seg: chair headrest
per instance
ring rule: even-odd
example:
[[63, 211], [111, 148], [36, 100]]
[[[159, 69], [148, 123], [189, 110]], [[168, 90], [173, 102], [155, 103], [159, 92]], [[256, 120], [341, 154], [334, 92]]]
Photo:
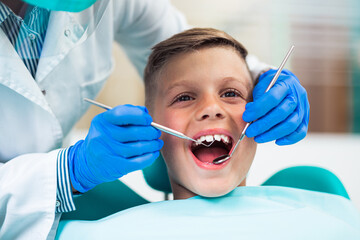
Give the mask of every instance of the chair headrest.
[[143, 172], [144, 177], [148, 185], [154, 189], [160, 191], [167, 193], [171, 193], [172, 192], [170, 183], [167, 171], [166, 165], [163, 158], [161, 154], [160, 154], [159, 158], [155, 160], [155, 162], [150, 166], [142, 170]]

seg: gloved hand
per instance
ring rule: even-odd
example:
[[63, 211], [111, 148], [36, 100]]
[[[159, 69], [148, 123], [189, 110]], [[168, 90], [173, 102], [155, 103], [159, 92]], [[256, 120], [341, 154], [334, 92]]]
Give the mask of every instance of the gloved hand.
[[265, 91], [276, 72], [276, 70], [271, 69], [260, 76], [258, 84], [254, 87], [253, 94], [253, 102], [247, 103], [246, 108], [243, 114], [243, 120], [247, 122], [255, 121], [250, 125], [246, 131], [246, 136], [250, 138], [255, 136], [254, 140], [259, 143], [269, 142], [275, 140], [277, 145], [287, 145], [295, 143], [303, 139], [306, 135], [308, 127], [310, 106], [308, 100], [306, 91], [301, 85], [296, 76], [288, 70], [283, 70], [273, 87], [265, 94]]
[[85, 139], [79, 141], [69, 149], [68, 160], [71, 182], [74, 188], [80, 192], [86, 192], [101, 183], [115, 180], [130, 172], [141, 169], [152, 164], [155, 159], [159, 156], [159, 151], [163, 145], [163, 141], [159, 139], [161, 132], [150, 125], [152, 119], [144, 106], [121, 105], [96, 116], [92, 121], [88, 134]]

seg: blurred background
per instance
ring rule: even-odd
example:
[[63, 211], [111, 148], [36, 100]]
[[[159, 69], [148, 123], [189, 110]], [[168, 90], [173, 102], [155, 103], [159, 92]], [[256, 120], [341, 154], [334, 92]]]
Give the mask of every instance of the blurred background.
[[[192, 26], [217, 28], [225, 31], [244, 44], [250, 53], [255, 55], [262, 61], [275, 66], [279, 65], [289, 47], [294, 44], [295, 50], [286, 66], [297, 75], [303, 85], [307, 90], [311, 108], [309, 130], [307, 137], [299, 143], [291, 146], [280, 147], [272, 143], [259, 145], [255, 160], [248, 177], [248, 185], [259, 185], [278, 170], [291, 166], [306, 165], [318, 166], [328, 169], [337, 175], [343, 183], [355, 205], [360, 209], [360, 47], [360, 0], [254, 0], [250, 1], [240, 0], [196, 0], [172, 0], [173, 5], [183, 13]], [[138, 105], [144, 105], [144, 89], [142, 81], [119, 46], [114, 45], [114, 56], [116, 67], [111, 77], [98, 97], [98, 101], [111, 106], [128, 103]], [[140, 171], [128, 175], [121, 179], [150, 201], [163, 200], [163, 195], [149, 188], [143, 179]], [[89, 110], [77, 124], [67, 139], [67, 144], [71, 144], [80, 138], [84, 137], [90, 124], [91, 119], [103, 110], [91, 106]]]

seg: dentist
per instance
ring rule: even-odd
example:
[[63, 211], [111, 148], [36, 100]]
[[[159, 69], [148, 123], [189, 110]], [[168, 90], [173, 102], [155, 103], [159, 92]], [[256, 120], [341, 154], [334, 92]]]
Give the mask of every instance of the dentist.
[[[98, 115], [94, 118], [86, 138], [67, 148], [61, 148], [63, 139], [88, 108], [83, 98], [95, 98], [113, 69], [112, 46], [114, 40], [120, 44], [141, 75], [152, 46], [164, 39], [185, 29], [187, 25], [183, 16], [165, 0], [152, 1], [144, 0], [50, 0], [0, 0], [0, 239], [53, 239], [61, 213], [75, 210], [72, 194], [76, 192], [83, 193], [102, 183], [115, 180], [128, 173], [148, 166], [156, 159], [163, 144], [159, 138], [161, 133], [150, 125], [152, 120], [145, 107], [123, 105]], [[274, 87], [265, 95], [263, 89], [274, 74], [273, 70], [255, 60], [249, 60], [250, 69], [259, 82], [254, 91], [254, 102], [249, 103], [244, 114], [244, 121], [257, 121], [248, 128], [247, 135], [259, 142], [275, 141], [280, 145], [294, 144], [306, 136], [309, 117], [309, 107], [306, 92], [292, 72], [284, 71]]]

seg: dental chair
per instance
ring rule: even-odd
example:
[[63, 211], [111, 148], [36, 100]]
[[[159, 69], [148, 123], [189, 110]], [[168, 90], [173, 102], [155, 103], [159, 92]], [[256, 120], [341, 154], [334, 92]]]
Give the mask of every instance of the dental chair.
[[[76, 211], [62, 214], [61, 220], [97, 220], [103, 218], [119, 211], [147, 203], [150, 203], [120, 181], [105, 183], [100, 185], [80, 196], [74, 197], [74, 202], [76, 207]], [[325, 169], [313, 166], [297, 166], [284, 169], [276, 173], [261, 185], [268, 186], [280, 186], [297, 188], [339, 195], [349, 199], [349, 197], [343, 185], [336, 175]], [[161, 156], [150, 166], [143, 170], [144, 177], [149, 186], [156, 190], [164, 192], [164, 200], [168, 199], [168, 195], [172, 192], [168, 177], [165, 164]]]

